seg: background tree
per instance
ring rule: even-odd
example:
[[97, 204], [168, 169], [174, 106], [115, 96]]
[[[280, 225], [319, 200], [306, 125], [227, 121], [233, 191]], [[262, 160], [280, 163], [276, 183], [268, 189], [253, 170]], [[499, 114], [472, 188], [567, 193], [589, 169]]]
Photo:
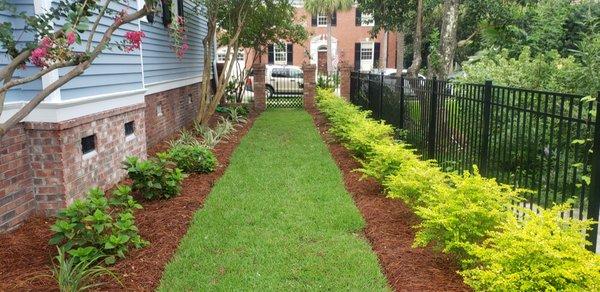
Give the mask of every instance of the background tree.
[[353, 0], [305, 0], [304, 3], [305, 10], [313, 15], [326, 14], [327, 18], [327, 34], [328, 32], [327, 41], [328, 42], [327, 49], [327, 68], [330, 76], [333, 71], [332, 56], [332, 35], [331, 20], [334, 12], [339, 11], [346, 11], [352, 8], [352, 5], [356, 2]]
[[211, 74], [204, 74], [201, 87], [200, 104], [197, 120], [202, 124], [206, 124], [214, 113], [218, 105], [225, 94], [234, 68], [239, 50], [245, 47], [258, 48], [261, 53], [264, 45], [273, 42], [278, 42], [282, 39], [289, 39], [293, 41], [298, 41], [307, 35], [300, 26], [293, 24], [294, 8], [289, 1], [273, 0], [234, 0], [230, 1], [214, 0], [197, 0], [200, 7], [203, 7], [203, 12], [206, 16], [208, 25], [208, 32], [203, 42], [205, 52], [204, 59], [204, 72], [211, 72], [214, 57], [215, 53], [213, 49], [216, 41], [218, 45], [226, 47], [225, 60], [232, 60], [227, 62], [217, 79], [216, 89], [211, 88]]
[[[74, 1], [62, 0], [53, 5], [46, 13], [30, 15], [20, 12], [6, 0], [0, 0], [0, 10], [8, 15], [25, 21], [25, 27], [14, 28], [12, 22], [5, 22], [0, 25], [0, 45], [7, 55], [9, 62], [0, 69], [0, 79], [2, 83], [0, 90], [0, 116], [3, 112], [6, 93], [12, 88], [35, 81], [55, 70], [62, 68], [69, 68], [63, 75], [39, 92], [13, 115], [0, 125], [0, 137], [30, 114], [44, 99], [56, 90], [78, 76], [84, 73], [104, 50], [112, 48], [119, 48], [127, 52], [139, 49], [144, 32], [128, 32], [124, 41], [119, 43], [111, 42], [112, 35], [124, 24], [134, 21], [154, 11], [157, 2], [153, 0], [147, 0], [143, 8], [130, 14], [126, 11], [115, 11], [109, 7], [111, 3], [128, 3], [117, 0], [107, 0], [101, 4], [96, 1]], [[114, 15], [114, 22], [103, 32], [99, 42], [93, 41], [101, 19], [106, 15]], [[15, 77], [15, 73], [25, 67], [28, 62], [40, 68], [34, 73], [25, 77]], [[16, 35], [17, 29], [34, 34], [34, 41], [20, 42], [20, 35]], [[65, 22], [61, 28], [55, 29], [52, 22]], [[77, 50], [73, 47], [75, 43], [80, 44], [83, 50]], [[87, 39], [83, 39], [84, 32], [88, 34]]]

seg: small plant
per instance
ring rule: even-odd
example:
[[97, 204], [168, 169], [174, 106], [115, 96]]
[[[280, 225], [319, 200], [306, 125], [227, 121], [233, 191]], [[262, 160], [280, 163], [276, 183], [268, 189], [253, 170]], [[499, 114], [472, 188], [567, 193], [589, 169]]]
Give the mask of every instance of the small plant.
[[384, 182], [386, 178], [392, 175], [401, 167], [402, 163], [417, 157], [413, 150], [408, 149], [406, 144], [394, 143], [390, 144], [375, 144], [372, 148], [371, 154], [365, 159], [361, 161], [363, 167], [357, 171], [361, 172], [366, 176], [374, 177], [378, 182]]
[[133, 180], [132, 189], [143, 195], [147, 199], [167, 199], [179, 195], [181, 188], [181, 183], [186, 176], [181, 169], [177, 168], [173, 162], [169, 161], [168, 155], [164, 153], [159, 153], [156, 158], [145, 160], [141, 160], [137, 157], [128, 157], [124, 162], [124, 168], [128, 173], [129, 177]]
[[233, 107], [229, 109], [227, 113], [227, 117], [232, 123], [237, 124], [242, 124], [247, 122], [246, 116], [248, 112], [244, 112], [245, 107]]
[[214, 130], [220, 138], [228, 138], [229, 134], [235, 131], [235, 128], [232, 122], [226, 118], [220, 117], [220, 122], [215, 126]]
[[593, 222], [561, 217], [561, 213], [570, 211], [570, 204], [563, 204], [537, 213], [528, 209], [523, 210], [526, 214], [523, 220], [519, 221], [516, 217], [510, 217], [502, 224], [498, 230], [489, 233], [489, 237], [483, 244], [475, 246], [469, 250], [470, 255], [474, 257], [475, 265], [471, 268], [461, 272], [466, 283], [476, 291], [600, 291], [600, 256], [585, 249], [590, 243], [585, 238], [585, 232]]
[[69, 257], [62, 249], [57, 247], [58, 253], [53, 263], [53, 267], [50, 275], [44, 275], [56, 281], [61, 292], [71, 292], [84, 291], [104, 285], [106, 283], [95, 283], [95, 280], [101, 277], [106, 276], [111, 277], [121, 284], [121, 283], [117, 276], [109, 269], [100, 265], [96, 264], [102, 258], [99, 256], [86, 260], [78, 260], [74, 257]]
[[197, 140], [193, 134], [193, 133], [187, 130], [183, 129], [182, 131], [181, 129], [178, 139], [171, 141], [168, 142], [168, 143], [170, 147], [174, 147], [180, 145], [190, 145], [196, 142], [197, 142]]
[[425, 161], [421, 160], [416, 155], [412, 158], [409, 158], [403, 161], [395, 172], [384, 179], [383, 184], [388, 193], [388, 198], [401, 199], [411, 207], [422, 206], [428, 201], [429, 196], [435, 196], [435, 194], [450, 187], [448, 183], [448, 175], [442, 172], [434, 160], [429, 160]]
[[78, 261], [91, 261], [102, 257], [107, 265], [116, 262], [116, 257], [123, 258], [131, 245], [139, 249], [147, 244], [140, 236], [134, 220], [133, 210], [143, 208], [131, 197], [131, 188], [127, 186], [117, 186], [110, 199], [106, 198], [103, 191], [97, 188], [91, 189], [85, 200], [77, 200], [68, 207], [59, 212], [57, 220], [50, 228], [55, 233], [50, 240], [50, 244], [59, 245], [71, 256]]
[[167, 154], [168, 159], [176, 163], [177, 167], [188, 173], [206, 173], [214, 171], [217, 163], [216, 157], [212, 151], [198, 142], [196, 141], [195, 143], [182, 145], [178, 145], [171, 147]]

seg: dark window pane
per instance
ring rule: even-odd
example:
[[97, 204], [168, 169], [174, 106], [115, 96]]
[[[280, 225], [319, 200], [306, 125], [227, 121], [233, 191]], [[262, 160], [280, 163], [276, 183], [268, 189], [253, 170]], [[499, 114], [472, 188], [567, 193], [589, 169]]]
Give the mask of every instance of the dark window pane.
[[92, 152], [96, 149], [95, 140], [95, 135], [91, 135], [81, 139], [82, 151], [83, 154], [86, 154]]

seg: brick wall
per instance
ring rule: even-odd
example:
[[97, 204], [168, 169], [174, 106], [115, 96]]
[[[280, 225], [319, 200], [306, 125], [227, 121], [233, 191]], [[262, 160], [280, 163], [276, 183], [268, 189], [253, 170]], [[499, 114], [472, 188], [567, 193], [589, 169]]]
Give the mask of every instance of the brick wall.
[[[151, 147], [179, 130], [192, 124], [196, 117], [198, 111], [199, 105], [200, 83], [190, 85], [146, 96], [146, 121], [149, 126], [147, 130], [147, 141], [148, 147]], [[157, 109], [160, 106], [161, 116]]]
[[35, 203], [32, 185], [32, 171], [29, 165], [30, 161], [29, 150], [29, 139], [22, 124], [8, 131], [4, 137], [0, 140], [0, 232], [6, 231], [12, 229], [28, 217], [35, 209]]

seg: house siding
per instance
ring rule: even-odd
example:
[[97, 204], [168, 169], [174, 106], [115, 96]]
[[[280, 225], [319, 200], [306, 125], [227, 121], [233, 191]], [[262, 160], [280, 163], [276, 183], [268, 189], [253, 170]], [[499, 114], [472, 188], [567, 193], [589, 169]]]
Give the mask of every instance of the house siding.
[[[98, 95], [135, 90], [143, 88], [141, 57], [140, 56], [141, 52], [137, 50], [130, 52], [125, 52], [115, 47], [111, 50], [106, 50], [95, 60], [90, 68], [84, 73], [61, 87], [61, 99], [65, 100]], [[123, 24], [113, 35], [110, 43], [114, 44], [123, 41], [125, 34], [129, 31], [139, 31], [140, 28], [138, 22]], [[96, 44], [101, 40], [103, 33], [114, 21], [114, 17], [110, 15], [103, 17], [94, 36], [94, 44]], [[110, 8], [115, 11], [120, 11], [124, 10], [131, 11], [137, 9], [137, 2], [131, 1], [128, 6], [120, 3], [112, 2]], [[68, 72], [72, 68], [63, 68], [59, 70], [59, 75], [62, 76]], [[87, 32], [81, 35], [84, 46], [89, 36], [89, 33]], [[75, 50], [82, 51], [86, 48], [80, 46], [75, 46]], [[57, 27], [61, 27], [63, 23], [56, 23]]]
[[[8, 92], [6, 96], [6, 102], [22, 101], [31, 99], [42, 87], [41, 79], [30, 83], [15, 87]], [[19, 41], [17, 45], [21, 49], [25, 44], [25, 43], [33, 40], [33, 35], [28, 32], [24, 32], [22, 28], [23, 28], [26, 22], [22, 19], [14, 17], [7, 11], [0, 11], [0, 23], [10, 22], [15, 30], [15, 36]], [[18, 12], [24, 12], [30, 15], [34, 15], [34, 9], [33, 0], [9, 0], [8, 2], [14, 5]], [[39, 69], [29, 64], [23, 69], [16, 70], [14, 77], [19, 78], [31, 75]], [[9, 63], [9, 59], [4, 48], [0, 48], [0, 66], [3, 66]]]
[[143, 21], [141, 23], [141, 28], [145, 33], [146, 37], [142, 46], [144, 77], [145, 84], [150, 84], [200, 76], [202, 72], [204, 51], [202, 42], [207, 33], [206, 18], [195, 8], [195, 4], [189, 1], [184, 1], [184, 10], [186, 25], [186, 33], [190, 48], [181, 60], [177, 58], [171, 47], [170, 37], [168, 31], [163, 24], [160, 12], [156, 14], [153, 24]]

